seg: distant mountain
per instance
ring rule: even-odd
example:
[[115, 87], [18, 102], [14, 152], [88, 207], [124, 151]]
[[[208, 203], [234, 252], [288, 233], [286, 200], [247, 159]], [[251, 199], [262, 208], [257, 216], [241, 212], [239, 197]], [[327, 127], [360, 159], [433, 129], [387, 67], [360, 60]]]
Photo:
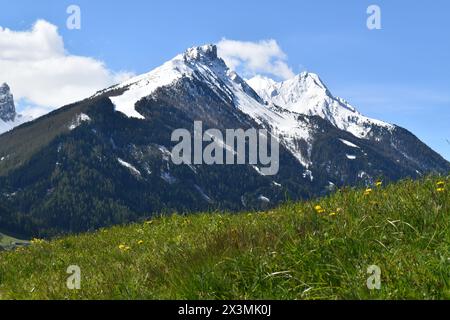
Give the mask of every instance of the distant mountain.
[[[213, 44], [189, 49], [155, 70], [99, 92], [95, 96], [62, 108], [0, 136], [0, 229], [26, 235], [45, 236], [86, 231], [110, 225], [147, 218], [160, 213], [187, 213], [203, 210], [247, 210], [267, 208], [289, 199], [296, 200], [327, 194], [337, 186], [370, 184], [379, 178], [389, 181], [418, 176], [429, 172], [449, 173], [450, 164], [405, 129], [365, 117], [343, 100], [334, 97], [316, 75], [304, 73], [284, 84], [261, 78], [246, 82], [217, 56], [217, 49]], [[170, 141], [174, 129], [184, 128], [193, 132], [194, 121], [203, 121], [204, 130], [213, 128], [224, 132], [228, 129], [266, 128], [279, 138], [280, 146], [279, 173], [273, 176], [262, 176], [260, 167], [251, 165], [173, 165], [170, 151], [176, 143]]]
[[[448, 167], [448, 162], [426, 146], [408, 131], [400, 127], [378, 120], [366, 117], [360, 113], [355, 108], [342, 98], [334, 97], [317, 74], [304, 72], [292, 79], [278, 83], [266, 77], [257, 76], [247, 81], [261, 97], [270, 104], [280, 106], [284, 112], [320, 117], [336, 128], [347, 132], [364, 142], [371, 143], [373, 147], [382, 151], [383, 155], [396, 163], [396, 166], [405, 167], [419, 175], [428, 172], [445, 172]], [[318, 166], [312, 160], [312, 153], [300, 152], [299, 158], [305, 166]], [[354, 153], [348, 157], [351, 161], [358, 159], [361, 152], [359, 146], [347, 141], [345, 145], [359, 152]], [[287, 145], [294, 154], [298, 151], [294, 143]], [[367, 177], [367, 172], [359, 171], [360, 176]], [[303, 139], [307, 141], [314, 139], [307, 135]], [[295, 134], [294, 140], [298, 139]], [[363, 157], [367, 156], [362, 152]]]
[[292, 112], [313, 116], [318, 116], [326, 120], [339, 129], [347, 131], [359, 138], [370, 138], [374, 126], [393, 131], [395, 126], [389, 124], [378, 120], [368, 118], [360, 114], [356, 109], [343, 99], [334, 97], [318, 75], [308, 72], [304, 72], [294, 78], [283, 82], [278, 83], [270, 79], [259, 76], [253, 78], [247, 81], [263, 99], [277, 105], [281, 106], [285, 109]]
[[3, 83], [0, 87], [0, 134], [10, 130], [15, 127], [27, 121], [32, 120], [16, 113], [13, 95], [11, 93], [10, 88], [7, 83]]

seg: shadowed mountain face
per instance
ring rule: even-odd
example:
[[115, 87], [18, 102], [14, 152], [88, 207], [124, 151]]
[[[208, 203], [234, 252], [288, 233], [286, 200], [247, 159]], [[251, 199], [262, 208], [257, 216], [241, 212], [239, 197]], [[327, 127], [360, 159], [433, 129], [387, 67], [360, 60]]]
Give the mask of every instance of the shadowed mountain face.
[[[220, 60], [214, 45], [190, 49], [153, 71], [98, 93], [93, 97], [63, 108], [0, 136], [0, 229], [28, 236], [44, 237], [91, 230], [106, 226], [144, 219], [160, 213], [188, 213], [201, 210], [249, 210], [266, 208], [287, 200], [303, 199], [326, 194], [336, 186], [369, 184], [378, 178], [396, 180], [406, 177], [416, 177], [429, 172], [448, 173], [450, 164], [404, 129], [362, 116], [342, 99], [334, 98], [318, 79], [305, 79], [306, 75], [301, 75], [291, 83], [291, 94], [287, 93], [289, 86], [275, 86], [278, 94], [269, 95], [280, 99], [270, 99], [251, 82], [247, 83]], [[263, 176], [259, 167], [250, 165], [175, 165], [171, 160], [171, 151], [176, 142], [171, 141], [172, 131], [183, 128], [193, 132], [194, 121], [202, 121], [204, 130], [214, 128], [224, 132], [228, 129], [266, 128], [279, 138], [280, 146], [280, 171], [274, 176]], [[318, 92], [325, 92], [324, 101], [318, 99]], [[291, 100], [283, 100], [280, 94], [287, 95]], [[304, 104], [313, 103], [309, 109]]]

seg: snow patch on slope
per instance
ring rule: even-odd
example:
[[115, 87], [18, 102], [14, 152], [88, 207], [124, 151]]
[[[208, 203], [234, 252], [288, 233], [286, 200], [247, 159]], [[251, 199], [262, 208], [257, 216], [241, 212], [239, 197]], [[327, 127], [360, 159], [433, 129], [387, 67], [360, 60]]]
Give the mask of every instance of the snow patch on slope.
[[151, 95], [157, 89], [171, 84], [182, 77], [183, 74], [190, 73], [185, 64], [182, 55], [178, 55], [172, 60], [168, 62], [148, 73], [131, 79], [115, 87], [110, 90], [127, 89], [122, 95], [113, 97], [110, 98], [117, 111], [121, 112], [131, 118], [145, 119], [142, 115], [135, 110], [135, 104], [142, 99]]
[[[135, 110], [136, 103], [144, 98], [148, 97], [158, 89], [172, 84], [184, 77], [202, 77], [217, 85], [218, 83], [214, 70], [215, 65], [207, 62], [218, 60], [217, 55], [217, 48], [212, 45], [204, 45], [206, 46], [190, 48], [183, 54], [178, 55], [171, 60], [150, 72], [131, 79], [123, 83], [108, 89], [107, 91], [111, 91], [125, 89], [124, 93], [118, 96], [110, 97], [111, 101], [115, 105], [115, 109], [120, 112], [131, 118], [144, 119], [145, 117]], [[224, 61], [219, 60], [224, 65]], [[104, 91], [97, 94], [105, 93]]]
[[125, 161], [120, 158], [117, 159], [120, 164], [130, 170], [134, 175], [141, 176], [141, 172], [132, 165], [129, 163]]
[[69, 130], [73, 130], [80, 126], [83, 122], [90, 122], [91, 120], [91, 118], [87, 115], [83, 113], [82, 113], [78, 115], [77, 115], [70, 125], [69, 126]]
[[339, 139], [342, 143], [348, 146], [354, 148], [356, 148], [360, 149], [360, 147], [348, 141], [343, 139]]
[[267, 197], [263, 195], [261, 195], [258, 197], [258, 201], [259, 200], [266, 203], [270, 203], [270, 199]]

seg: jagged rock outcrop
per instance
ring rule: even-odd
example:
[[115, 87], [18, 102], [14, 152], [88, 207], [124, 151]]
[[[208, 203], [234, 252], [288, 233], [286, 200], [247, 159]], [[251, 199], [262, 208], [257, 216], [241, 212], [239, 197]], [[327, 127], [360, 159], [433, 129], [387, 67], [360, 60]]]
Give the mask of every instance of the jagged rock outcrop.
[[0, 120], [7, 122], [14, 121], [16, 117], [16, 113], [13, 96], [10, 91], [10, 87], [5, 83], [3, 83], [0, 87]]

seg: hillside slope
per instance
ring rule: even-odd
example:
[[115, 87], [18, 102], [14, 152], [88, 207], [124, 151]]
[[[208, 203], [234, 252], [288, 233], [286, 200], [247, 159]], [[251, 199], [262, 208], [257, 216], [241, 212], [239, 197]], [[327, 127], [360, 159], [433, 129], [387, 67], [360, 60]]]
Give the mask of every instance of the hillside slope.
[[[384, 187], [380, 184], [368, 190], [342, 189], [329, 197], [309, 202], [287, 204], [267, 212], [235, 215], [214, 214], [162, 217], [140, 224], [104, 229], [94, 233], [68, 237], [48, 242], [34, 240], [31, 247], [0, 253], [0, 298], [7, 299], [251, 299], [441, 299], [450, 299], [450, 176], [443, 178], [427, 178], [420, 181], [407, 180]], [[71, 291], [66, 288], [67, 269], [71, 264], [81, 267], [81, 291]], [[374, 264], [381, 268], [381, 290], [370, 291], [367, 287], [367, 268]]]

